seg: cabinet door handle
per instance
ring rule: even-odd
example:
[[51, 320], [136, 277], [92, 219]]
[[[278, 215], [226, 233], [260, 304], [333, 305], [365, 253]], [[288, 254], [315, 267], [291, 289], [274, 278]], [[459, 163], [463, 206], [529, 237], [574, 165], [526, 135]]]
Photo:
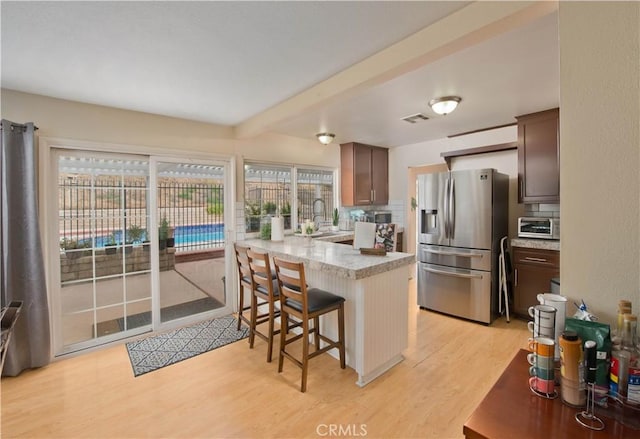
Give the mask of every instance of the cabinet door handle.
[[542, 258], [530, 257], [526, 257], [523, 259], [527, 261], [540, 262], [547, 262], [547, 259]]
[[518, 271], [516, 268], [514, 271], [514, 286], [517, 286], [518, 284]]
[[522, 176], [519, 180], [519, 188], [520, 198], [522, 201], [523, 195], [524, 179]]

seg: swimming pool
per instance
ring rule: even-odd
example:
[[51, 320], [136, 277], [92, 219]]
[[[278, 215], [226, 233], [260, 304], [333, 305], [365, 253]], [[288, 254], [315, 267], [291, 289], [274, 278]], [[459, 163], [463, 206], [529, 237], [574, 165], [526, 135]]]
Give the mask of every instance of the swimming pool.
[[213, 224], [207, 224], [183, 226], [177, 226], [174, 233], [175, 243], [176, 247], [186, 246], [192, 244], [215, 241], [218, 242], [224, 241], [224, 224], [220, 223]]
[[[175, 247], [187, 247], [194, 246], [201, 247], [210, 244], [224, 242], [224, 223], [214, 223], [212, 224], [189, 225], [181, 226], [176, 226], [174, 231]], [[95, 247], [103, 247], [109, 243], [111, 235], [104, 235], [96, 237]], [[117, 243], [122, 241], [122, 235], [121, 231], [114, 231], [113, 235]], [[148, 240], [146, 233], [141, 240]]]

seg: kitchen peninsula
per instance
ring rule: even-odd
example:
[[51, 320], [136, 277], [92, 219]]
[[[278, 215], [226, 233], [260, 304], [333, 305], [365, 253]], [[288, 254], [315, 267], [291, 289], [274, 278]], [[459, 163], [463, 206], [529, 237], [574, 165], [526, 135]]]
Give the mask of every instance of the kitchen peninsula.
[[[414, 262], [414, 254], [392, 252], [382, 256], [362, 255], [351, 246], [301, 237], [290, 236], [279, 242], [255, 239], [239, 243], [290, 261], [304, 262], [307, 281], [309, 285], [329, 291], [345, 298], [345, 333], [346, 363], [358, 373], [357, 385], [364, 386], [403, 360], [402, 351], [408, 346], [408, 301], [409, 265]], [[326, 315], [321, 318], [321, 328], [330, 337], [336, 337], [336, 315]]]

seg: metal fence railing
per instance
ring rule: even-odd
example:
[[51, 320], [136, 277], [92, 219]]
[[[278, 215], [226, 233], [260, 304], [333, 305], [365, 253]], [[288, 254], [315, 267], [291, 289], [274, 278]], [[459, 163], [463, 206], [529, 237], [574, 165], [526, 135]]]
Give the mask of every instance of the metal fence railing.
[[[291, 193], [289, 185], [281, 185], [246, 182], [245, 197], [245, 214], [246, 232], [257, 232], [260, 228], [260, 221], [266, 216], [274, 215], [278, 213], [284, 217], [285, 229], [291, 229]], [[330, 224], [334, 206], [333, 187], [329, 185], [305, 184], [298, 184], [297, 197], [297, 215], [298, 221], [309, 220], [325, 225]]]
[[[59, 230], [62, 248], [103, 247], [110, 244], [134, 243], [149, 240], [149, 195], [147, 177], [136, 177], [102, 176], [95, 178], [64, 174], [59, 179]], [[160, 178], [157, 190], [158, 222], [166, 220], [169, 236], [172, 232], [176, 250], [182, 252], [224, 247], [224, 184], [196, 179], [178, 179]], [[256, 232], [260, 230], [260, 221], [265, 217], [279, 213], [285, 218], [285, 228], [289, 230], [298, 227], [292, 224], [291, 190], [289, 184], [255, 184], [248, 182], [245, 195], [246, 232]], [[297, 197], [297, 221], [311, 220], [322, 225], [330, 225], [334, 206], [333, 185], [298, 184]]]
[[160, 222], [166, 218], [170, 225], [175, 227], [174, 232], [175, 246], [177, 251], [189, 251], [224, 247], [224, 188], [222, 184], [215, 184], [200, 182], [187, 182], [165, 181], [158, 184], [158, 201]]
[[[142, 242], [148, 240], [149, 212], [148, 184], [145, 177], [129, 177], [125, 178], [105, 176], [93, 179], [67, 175], [62, 175], [59, 181], [59, 231], [62, 248], [104, 247], [104, 245]], [[169, 235], [173, 234], [176, 251], [187, 251], [224, 247], [224, 188], [222, 184], [194, 180], [184, 181], [161, 179], [158, 188], [158, 219], [161, 224], [165, 219]]]

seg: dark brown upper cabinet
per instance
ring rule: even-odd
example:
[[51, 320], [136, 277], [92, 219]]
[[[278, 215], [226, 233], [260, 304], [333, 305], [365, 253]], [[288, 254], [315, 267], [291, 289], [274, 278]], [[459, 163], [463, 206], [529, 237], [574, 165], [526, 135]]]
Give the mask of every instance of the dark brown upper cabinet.
[[559, 203], [560, 199], [559, 135], [559, 110], [558, 108], [516, 117], [518, 126], [518, 203]]
[[343, 206], [378, 205], [388, 205], [388, 149], [380, 147], [352, 142], [341, 145], [341, 200]]

